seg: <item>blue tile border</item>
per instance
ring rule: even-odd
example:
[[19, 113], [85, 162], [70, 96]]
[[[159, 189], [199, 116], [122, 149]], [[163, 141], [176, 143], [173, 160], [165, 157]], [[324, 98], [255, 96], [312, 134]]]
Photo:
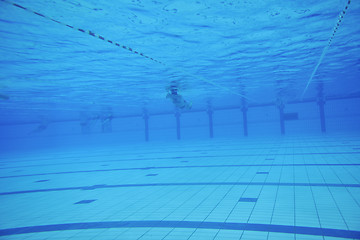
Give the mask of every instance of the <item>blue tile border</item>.
[[256, 172], [256, 174], [269, 174], [269, 172]]
[[6, 229], [0, 230], [0, 236], [7, 236], [20, 234], [59, 231], [73, 230], [96, 229], [121, 228], [177, 228], [206, 229], [251, 231], [284, 233], [295, 234], [303, 234], [317, 236], [323, 236], [356, 239], [360, 239], [360, 231], [324, 228], [309, 227], [282, 225], [246, 223], [218, 222], [183, 221], [112, 221], [108, 222], [88, 222], [76, 223], [60, 224], [46, 225], [22, 227]]
[[145, 176], [157, 176], [159, 174], [148, 174]]
[[328, 183], [330, 184], [322, 183], [289, 183], [267, 182], [193, 182], [191, 183], [152, 183], [126, 184], [112, 185], [102, 184], [89, 186], [69, 187], [60, 188], [38, 189], [28, 190], [9, 192], [0, 192], [0, 196], [8, 195], [21, 194], [31, 193], [46, 192], [63, 191], [76, 190], [91, 190], [109, 188], [114, 188], [137, 187], [155, 187], [166, 186], [170, 187], [183, 186], [227, 186], [271, 186], [296, 187], [296, 186], [319, 187], [343, 187], [360, 188], [360, 184], [342, 184]]

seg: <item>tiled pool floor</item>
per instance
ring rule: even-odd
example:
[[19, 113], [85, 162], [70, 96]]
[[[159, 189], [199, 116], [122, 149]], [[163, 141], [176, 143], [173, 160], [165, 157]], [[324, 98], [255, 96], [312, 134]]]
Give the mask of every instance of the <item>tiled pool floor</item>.
[[360, 239], [360, 137], [340, 136], [315, 136], [309, 137], [265, 139], [222, 140], [141, 144], [130, 146], [104, 147], [76, 150], [41, 152], [2, 156], [0, 164], [0, 239], [24, 239], [28, 240], [55, 239], [164, 239], [168, 240], [201, 239]]

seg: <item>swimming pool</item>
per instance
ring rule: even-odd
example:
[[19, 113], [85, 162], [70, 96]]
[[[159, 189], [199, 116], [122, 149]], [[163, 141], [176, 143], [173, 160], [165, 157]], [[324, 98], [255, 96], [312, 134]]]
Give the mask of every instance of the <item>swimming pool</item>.
[[360, 83], [360, 47], [360, 5], [358, 1], [341, 0], [288, 2], [266, 1], [161, 1], [50, 1], [0, 0], [0, 239], [272, 239], [360, 239]]

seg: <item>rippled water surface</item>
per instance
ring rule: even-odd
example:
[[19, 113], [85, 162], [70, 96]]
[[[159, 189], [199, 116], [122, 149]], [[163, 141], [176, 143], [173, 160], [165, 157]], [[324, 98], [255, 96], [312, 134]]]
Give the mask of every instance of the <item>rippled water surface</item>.
[[[7, 117], [5, 121], [26, 119], [46, 111], [60, 113], [65, 111], [67, 116], [76, 115], [83, 110], [112, 109], [118, 115], [139, 114], [145, 106], [152, 111], [173, 111], [172, 103], [165, 99], [167, 86], [173, 81], [177, 82], [184, 97], [193, 102], [194, 109], [204, 109], [209, 99], [216, 107], [236, 106], [244, 96], [250, 103], [274, 102], [279, 94], [286, 100], [299, 100], [312, 73], [337, 24], [339, 25], [323, 60], [303, 97], [307, 98], [316, 97], [317, 83], [323, 82], [326, 96], [356, 94], [360, 92], [359, 82], [360, 68], [360, 1], [351, 1], [340, 24], [338, 18], [349, 2], [341, 0], [313, 1], [259, 1], [161, 1], [114, 1], [94, 0], [84, 1], [62, 0], [17, 0], [13, 2], [0, 0], [0, 93], [10, 98], [0, 101], [1, 114]], [[104, 40], [92, 36], [89, 32], [102, 36]], [[40, 16], [30, 11], [36, 11], [44, 16]], [[85, 33], [76, 29], [81, 28]]]

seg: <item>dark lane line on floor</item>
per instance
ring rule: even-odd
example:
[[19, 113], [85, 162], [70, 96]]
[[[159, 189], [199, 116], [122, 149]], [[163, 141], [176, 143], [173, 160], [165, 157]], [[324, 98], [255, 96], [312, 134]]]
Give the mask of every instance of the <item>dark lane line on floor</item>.
[[[337, 147], [341, 148], [348, 147], [359, 147], [360, 143], [359, 141], [359, 144], [352, 144], [346, 145], [342, 144], [326, 145], [322, 145], [300, 146], [291, 146], [291, 149], [298, 148], [307, 148], [305, 149], [314, 148], [333, 148]], [[260, 147], [246, 147], [242, 146], [241, 150], [262, 150], [267, 149], [271, 150], [276, 149], [289, 149], [289, 147], [287, 146], [282, 146]], [[194, 150], [189, 150], [181, 151], [182, 153], [197, 152], [210, 151], [208, 152], [218, 151], [218, 149], [214, 150], [212, 146], [199, 146], [203, 149], [199, 150], [198, 149]], [[145, 152], [141, 154], [155, 154], [162, 153], [160, 154], [169, 153], [177, 153], [180, 151], [179, 150], [175, 148], [174, 150], [170, 151], [161, 151]], [[88, 156], [80, 156], [83, 157], [99, 157], [112, 156], [115, 154], [113, 153], [111, 154], [106, 153], [104, 154], [99, 154]], [[239, 151], [239, 148], [234, 148], [230, 147], [232, 148], [222, 148], [219, 150], [224, 151]], [[54, 158], [57, 158], [62, 155], [57, 154], [55, 156], [49, 157], [37, 159], [38, 160], [50, 160]], [[74, 156], [65, 156], [64, 159], [67, 158], [74, 158]], [[30, 161], [32, 160], [22, 160], [18, 162], [23, 162]], [[2, 157], [0, 160], [2, 159], [6, 159], [6, 157]], [[122, 154], [120, 153], [115, 153], [116, 154]], [[80, 153], [76, 153], [74, 154], [78, 154]]]
[[267, 182], [194, 182], [192, 183], [153, 183], [141, 184], [143, 183], [135, 184], [122, 184], [112, 185], [102, 184], [89, 186], [71, 187], [56, 188], [40, 189], [26, 190], [10, 192], [0, 192], [0, 196], [1, 196], [32, 193], [47, 192], [67, 191], [72, 190], [87, 190], [104, 189], [117, 188], [140, 187], [160, 187], [191, 186], [251, 186], [277, 186], [294, 187], [298, 186], [313, 187], [340, 187], [344, 188], [347, 187], [356, 188], [360, 188], [360, 184], [348, 184], [326, 183], [289, 183]]
[[[123, 160], [109, 160], [89, 161], [77, 162], [65, 163], [66, 164], [75, 164], [92, 163], [115, 162], [136, 161], [140, 161], [163, 160], [181, 159], [198, 158], [213, 158], [236, 157], [248, 157], [271, 156], [282, 156], [305, 155], [323, 155], [356, 154], [360, 154], [360, 151], [356, 151], [354, 152], [331, 152], [309, 153], [280, 153], [272, 152], [274, 153], [254, 154], [242, 154], [220, 155], [210, 155], [190, 156], [186, 156], [158, 157], [136, 158], [127, 159]], [[64, 165], [64, 163], [61, 163], [59, 164], [41, 164], [26, 166], [18, 166], [21, 167], [34, 167], [54, 165]], [[13, 166], [11, 167], [4, 167], [0, 168], [0, 169], [17, 168], [19, 168], [17, 166]], [[16, 163], [16, 161], [3, 161], [5, 162], [0, 162], [3, 163]], [[58, 160], [63, 158], [57, 158]], [[17, 161], [20, 162], [25, 162], [23, 161]], [[101, 157], [105, 157], [103, 156], [98, 156]]]
[[331, 164], [320, 163], [318, 164], [242, 164], [220, 165], [196, 165], [190, 166], [192, 165], [182, 166], [174, 166], [154, 167], [150, 167], [128, 168], [123, 168], [107, 169], [85, 170], [74, 171], [58, 172], [46, 173], [26, 174], [20, 175], [4, 176], [0, 176], [0, 179], [8, 178], [29, 177], [35, 176], [54, 175], [69, 174], [88, 173], [101, 172], [124, 171], [143, 170], [166, 169], [172, 169], [195, 168], [208, 168], [231, 167], [270, 167], [268, 166], [275, 167], [282, 167], [287, 166], [291, 167], [304, 166], [360, 166], [360, 163], [338, 164], [337, 163]]
[[6, 236], [30, 233], [37, 233], [57, 231], [80, 230], [98, 229], [121, 228], [174, 228], [197, 229], [205, 229], [228, 230], [270, 232], [294, 234], [301, 234], [317, 236], [321, 236], [356, 239], [360, 239], [360, 231], [347, 230], [327, 228], [308, 227], [298, 226], [281, 225], [267, 224], [245, 223], [204, 222], [196, 221], [110, 221], [108, 222], [93, 222], [71, 223], [23, 227], [4, 229], [0, 230], [0, 236]]

